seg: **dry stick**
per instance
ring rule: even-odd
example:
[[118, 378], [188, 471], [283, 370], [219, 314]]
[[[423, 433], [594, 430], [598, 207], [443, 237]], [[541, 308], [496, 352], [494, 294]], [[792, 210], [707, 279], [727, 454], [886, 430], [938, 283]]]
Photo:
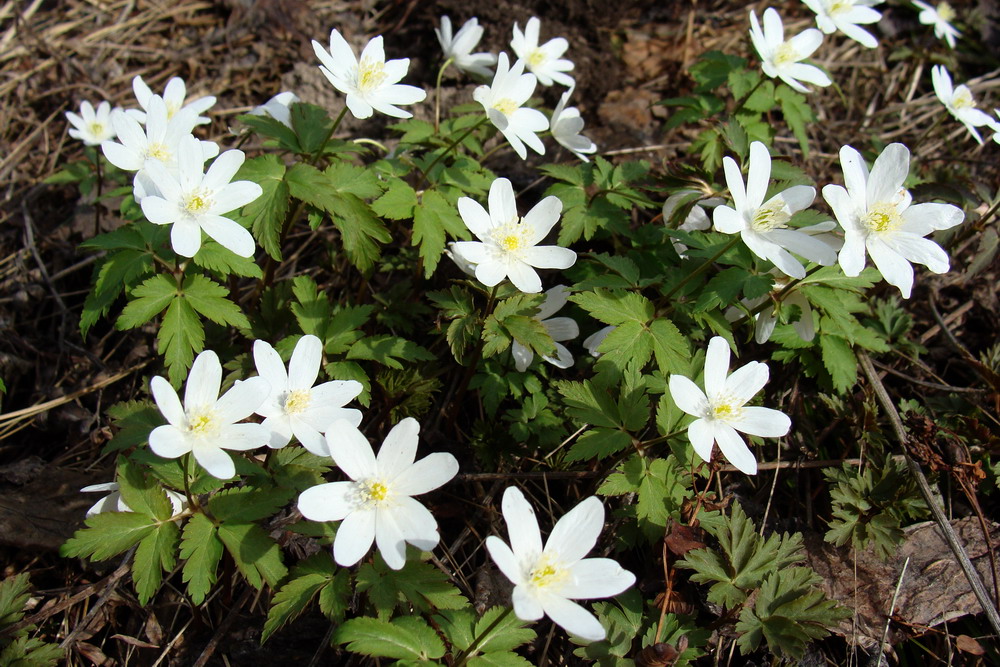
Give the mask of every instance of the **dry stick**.
[[888, 612], [880, 645], [880, 652], [872, 656], [869, 662], [870, 667], [873, 662], [876, 666], [881, 664], [882, 658], [885, 653], [885, 648], [888, 637], [888, 633], [892, 615], [894, 613], [895, 607], [910, 559], [909, 555], [904, 562], [891, 602], [890, 607]]
[[64, 650], [71, 646], [76, 637], [83, 629], [87, 628], [98, 612], [109, 598], [121, 579], [130, 570], [130, 563], [138, 545], [130, 548], [123, 558], [119, 566], [112, 575], [107, 578], [102, 594], [83, 620], [74, 628], [60, 644], [60, 648]]
[[192, 667], [204, 667], [216, 650], [224, 635], [235, 620], [239, 612], [249, 600], [254, 591], [251, 587], [247, 587], [239, 599], [229, 612], [217, 629], [215, 633], [200, 655]]
[[870, 382], [878, 400], [889, 419], [895, 434], [901, 445], [903, 456], [910, 471], [916, 481], [925, 501], [930, 508], [961, 568], [995, 632], [1000, 635], [1000, 615], [990, 599], [984, 586], [941, 507], [938, 503], [923, 472], [907, 451], [908, 437], [900, 417], [877, 373], [868, 355], [864, 351], [858, 350], [858, 359], [864, 373]]

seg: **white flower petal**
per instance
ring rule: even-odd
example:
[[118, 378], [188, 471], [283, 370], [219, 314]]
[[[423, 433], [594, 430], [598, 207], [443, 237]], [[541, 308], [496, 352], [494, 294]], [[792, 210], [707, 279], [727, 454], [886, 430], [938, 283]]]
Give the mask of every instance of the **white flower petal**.
[[196, 460], [208, 473], [217, 478], [223, 480], [232, 478], [235, 474], [235, 466], [231, 457], [224, 450], [217, 447], [194, 447], [192, 452]]
[[377, 456], [377, 466], [380, 476], [387, 481], [391, 481], [411, 468], [414, 464], [418, 444], [419, 428], [419, 421], [409, 416], [396, 424], [386, 436]]
[[335, 561], [343, 567], [349, 567], [355, 564], [369, 551], [376, 536], [376, 510], [356, 510], [346, 516], [338, 528], [333, 551]]
[[610, 597], [620, 594], [635, 583], [636, 579], [634, 574], [624, 569], [614, 559], [600, 558], [592, 558], [582, 560], [571, 565], [571, 583], [565, 584], [560, 590], [561, 595], [570, 599], [594, 599]]
[[706, 417], [709, 411], [706, 395], [693, 381], [682, 375], [672, 374], [669, 379], [669, 388], [671, 396], [678, 407], [685, 413], [698, 417]]
[[558, 554], [559, 560], [565, 563], [573, 563], [580, 560], [592, 550], [604, 525], [604, 506], [598, 497], [592, 496], [582, 501], [560, 519], [554, 527], [545, 545], [545, 552]]
[[752, 435], [763, 437], [781, 437], [787, 434], [791, 425], [789, 417], [780, 411], [763, 407], [752, 406], [743, 408], [739, 419], [728, 420], [728, 424], [739, 431]]
[[578, 604], [561, 597], [551, 595], [542, 598], [541, 603], [546, 615], [572, 635], [590, 642], [603, 640], [606, 635], [605, 630], [595, 616]]
[[540, 533], [534, 510], [525, 498], [520, 490], [515, 487], [508, 487], [504, 493], [502, 501], [502, 512], [507, 525], [511, 548], [516, 557], [522, 562], [536, 560], [541, 553], [543, 547]]
[[191, 442], [185, 431], [172, 425], [163, 425], [155, 428], [151, 431], [148, 439], [151, 450], [158, 456], [169, 459], [177, 458], [192, 451]]
[[186, 385], [184, 399], [184, 406], [188, 410], [202, 406], [211, 406], [215, 404], [219, 396], [222, 376], [222, 368], [216, 353], [210, 350], [205, 350], [196, 357], [189, 373]]
[[715, 438], [722, 453], [728, 461], [743, 473], [751, 475], [757, 473], [757, 463], [755, 458], [740, 435], [729, 425], [717, 422], [715, 430]]
[[354, 482], [335, 482], [318, 485], [310, 488], [300, 494], [297, 506], [302, 515], [309, 520], [322, 522], [329, 521], [341, 521], [354, 510]]
[[367, 479], [377, 474], [376, 458], [369, 442], [357, 428], [345, 420], [339, 420], [332, 424], [325, 434], [332, 458], [348, 477], [357, 481]]
[[414, 463], [401, 472], [392, 479], [392, 487], [394, 492], [408, 496], [420, 495], [441, 487], [452, 479], [458, 473], [459, 467], [457, 459], [449, 453], [438, 452], [433, 453]]
[[311, 389], [316, 380], [322, 359], [323, 345], [318, 337], [308, 334], [300, 338], [293, 351], [288, 368], [288, 389], [292, 390], [301, 389]]

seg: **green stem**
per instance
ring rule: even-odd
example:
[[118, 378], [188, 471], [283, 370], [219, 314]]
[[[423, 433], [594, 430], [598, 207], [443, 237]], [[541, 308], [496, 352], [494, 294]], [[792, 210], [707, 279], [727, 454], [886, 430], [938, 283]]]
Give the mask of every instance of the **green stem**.
[[736, 115], [743, 107], [750, 98], [762, 85], [766, 79], [764, 76], [762, 76], [749, 92], [739, 100], [733, 110], [729, 115], [732, 117]]
[[[460, 405], [478, 365], [482, 357], [482, 352], [485, 342], [481, 334], [475, 350], [472, 357], [453, 400], [452, 405]], [[484, 327], [486, 320], [492, 313], [496, 300], [496, 295], [499, 287], [499, 283], [491, 289], [484, 313], [483, 320]]]
[[423, 172], [422, 180], [416, 189], [420, 190], [424, 184], [428, 181], [429, 175], [437, 164], [457, 146], [476, 130], [486, 123], [490, 119], [487, 117], [483, 117], [469, 128], [460, 136], [447, 147], [444, 151], [439, 154]]
[[454, 667], [463, 667], [478, 649], [478, 648], [487, 638], [494, 629], [509, 616], [512, 611], [512, 607], [507, 607], [487, 628], [476, 637], [466, 650], [462, 651], [456, 659], [454, 663]]
[[185, 496], [187, 500], [189, 509], [197, 510], [200, 506], [192, 494], [190, 487], [189, 470], [190, 458], [191, 454], [187, 453], [182, 456], [181, 463], [183, 475]]
[[650, 446], [656, 445], [667, 441], [671, 438], [675, 437], [685, 432], [688, 428], [684, 428], [646, 441], [641, 441], [640, 446], [644, 449]]
[[315, 165], [320, 160], [327, 145], [346, 114], [348, 107], [345, 105], [331, 126], [322, 143], [310, 160], [308, 164]]
[[94, 160], [96, 176], [96, 196], [94, 204], [95, 210], [95, 219], [94, 236], [100, 235], [101, 221], [101, 202], [103, 179], [102, 179], [101, 156], [100, 152], [95, 152], [95, 158]]
[[689, 282], [696, 277], [700, 275], [717, 260], [736, 245], [740, 241], [741, 236], [735, 236], [717, 252], [696, 269], [684, 277], [680, 282], [675, 285], [662, 297], [661, 301], [666, 301]]
[[441, 83], [444, 73], [453, 62], [453, 58], [448, 58], [442, 65], [437, 75], [436, 82], [435, 116], [434, 129], [435, 133], [439, 132], [441, 99]]
[[1000, 199], [999, 199], [983, 214], [978, 222], [981, 226], [985, 224], [993, 215], [995, 215], [1000, 207]]

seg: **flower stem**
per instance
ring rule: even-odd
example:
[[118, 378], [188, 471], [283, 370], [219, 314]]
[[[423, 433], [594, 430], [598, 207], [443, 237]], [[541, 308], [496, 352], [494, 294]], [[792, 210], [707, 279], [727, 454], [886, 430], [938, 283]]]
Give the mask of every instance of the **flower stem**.
[[439, 132], [441, 99], [441, 83], [444, 73], [453, 62], [453, 58], [448, 58], [442, 65], [437, 75], [436, 82], [435, 118], [434, 127], [435, 133]]
[[429, 175], [435, 166], [447, 155], [463, 141], [476, 130], [486, 123], [489, 119], [488, 116], [482, 118], [470, 127], [447, 147], [444, 151], [439, 154], [423, 172], [423, 175], [420, 183], [416, 189], [420, 190], [423, 185], [428, 181]]
[[712, 265], [717, 260], [723, 255], [735, 246], [740, 239], [740, 236], [735, 236], [728, 242], [721, 249], [708, 259], [692, 272], [688, 274], [678, 283], [671, 288], [662, 298], [663, 302], [667, 300], [694, 278], [700, 275]]
[[672, 432], [640, 443], [640, 446], [644, 449], [650, 446], [656, 445], [667, 441], [671, 438], [675, 437], [685, 432], [688, 428], [684, 428]]
[[329, 141], [339, 126], [345, 115], [348, 109], [346, 104], [342, 109], [337, 117], [334, 121], [320, 146], [310, 160], [309, 164], [315, 165], [322, 156], [325, 149]]
[[761, 77], [751, 90], [739, 100], [734, 108], [730, 113], [730, 117], [734, 117], [744, 106], [752, 96], [762, 85], [766, 79], [766, 77], [762, 76]]
[[507, 607], [487, 628], [476, 637], [466, 650], [462, 651], [453, 663], [454, 667], [462, 667], [467, 664], [468, 660], [473, 657], [478, 648], [488, 637], [493, 630], [510, 615], [512, 611], [512, 607]]
[[188, 507], [194, 509], [199, 509], [200, 506], [192, 494], [190, 487], [189, 470], [190, 459], [191, 453], [182, 455], [181, 462], [184, 484], [184, 492], [188, 503]]

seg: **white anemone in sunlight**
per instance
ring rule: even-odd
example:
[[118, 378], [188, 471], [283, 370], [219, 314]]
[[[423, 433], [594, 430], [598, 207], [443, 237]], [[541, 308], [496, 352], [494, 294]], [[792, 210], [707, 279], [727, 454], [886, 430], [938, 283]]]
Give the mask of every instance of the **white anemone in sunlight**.
[[935, 93], [938, 98], [944, 105], [951, 115], [964, 124], [979, 144], [983, 143], [982, 137], [976, 128], [984, 126], [990, 127], [994, 126], [994, 120], [990, 115], [976, 107], [976, 103], [971, 91], [966, 85], [953, 86], [952, 77], [946, 68], [942, 65], [937, 65], [932, 68], [932, 81]]
[[[568, 288], [562, 285], [558, 285], [546, 291], [544, 301], [539, 308], [539, 312], [532, 317], [540, 322], [555, 342], [555, 356], [542, 356], [543, 360], [559, 368], [568, 368], [573, 365], [574, 361], [572, 354], [561, 342], [575, 338], [579, 335], [579, 327], [573, 319], [566, 317], [551, 317], [567, 303]], [[530, 365], [534, 357], [533, 351], [515, 340], [511, 349], [516, 369], [520, 372], [524, 372]]]
[[116, 135], [111, 119], [112, 108], [107, 101], [102, 101], [95, 110], [90, 101], [82, 101], [79, 114], [72, 112], [66, 112], [66, 116], [73, 127], [68, 132], [70, 136], [81, 141], [88, 146], [100, 145], [103, 141], [112, 141]]
[[819, 28], [826, 34], [830, 34], [838, 30], [848, 37], [860, 43], [867, 48], [877, 48], [878, 40], [870, 33], [859, 26], [865, 24], [875, 24], [881, 19], [881, 13], [872, 8], [875, 4], [880, 4], [883, 0], [802, 0], [816, 15], [816, 21]]
[[566, 107], [573, 88], [563, 93], [553, 112], [550, 123], [552, 136], [557, 142], [585, 162], [590, 162], [585, 154], [591, 154], [597, 152], [597, 146], [593, 141], [581, 134], [584, 122], [579, 111], [576, 107]]
[[252, 109], [248, 114], [250, 115], [269, 116], [287, 127], [292, 128], [291, 115], [291, 105], [301, 101], [294, 92], [288, 91], [284, 91], [274, 96], [265, 103]]
[[511, 46], [518, 58], [526, 63], [528, 70], [532, 72], [543, 86], [548, 86], [555, 82], [568, 87], [574, 86], [574, 79], [566, 73], [574, 68], [572, 61], [561, 58], [569, 46], [568, 41], [561, 37], [554, 38], [539, 46], [541, 20], [535, 16], [528, 20], [523, 34], [518, 23], [514, 24]]
[[920, 0], [913, 0], [913, 4], [921, 10], [919, 14], [918, 19], [921, 24], [933, 26], [935, 36], [939, 39], [944, 39], [950, 48], [954, 49], [956, 45], [956, 38], [961, 35], [960, 31], [951, 24], [958, 17], [955, 9], [947, 2], [941, 2], [934, 6]]
[[507, 54], [501, 51], [498, 58], [496, 73], [491, 84], [479, 86], [474, 92], [473, 98], [483, 106], [490, 121], [504, 136], [521, 159], [525, 159], [527, 154], [525, 144], [539, 154], [544, 154], [546, 148], [537, 134], [549, 128], [549, 121], [541, 111], [523, 106], [531, 96], [535, 88], [537, 80], [534, 74], [524, 73], [524, 60], [519, 60], [510, 66]]
[[[166, 105], [167, 116], [168, 120], [182, 112], [189, 114], [194, 124], [207, 124], [212, 121], [207, 117], [199, 115], [216, 104], [216, 96], [204, 96], [188, 101], [186, 85], [183, 79], [179, 77], [172, 77], [168, 82], [161, 97]], [[126, 112], [141, 123], [145, 123], [150, 102], [154, 96], [153, 92], [138, 74], [133, 80], [133, 92], [143, 111], [131, 109]]]
[[483, 35], [484, 29], [479, 25], [476, 17], [469, 18], [454, 35], [451, 21], [448, 15], [443, 15], [441, 19], [440, 27], [435, 28], [435, 33], [447, 60], [451, 59], [453, 64], [460, 70], [488, 78], [492, 73], [490, 69], [497, 61], [497, 55], [487, 52], [472, 53], [473, 49], [477, 46]]
[[808, 29], [785, 41], [783, 24], [777, 10], [768, 7], [763, 14], [763, 31], [754, 11], [750, 11], [751, 26], [750, 30], [751, 40], [761, 60], [762, 68], [766, 75], [773, 78], [777, 77], [799, 92], [808, 93], [809, 89], [802, 84], [800, 80], [819, 86], [829, 86], [832, 82], [825, 72], [815, 66], [800, 62], [810, 56], [822, 44], [823, 34], [815, 28]]

